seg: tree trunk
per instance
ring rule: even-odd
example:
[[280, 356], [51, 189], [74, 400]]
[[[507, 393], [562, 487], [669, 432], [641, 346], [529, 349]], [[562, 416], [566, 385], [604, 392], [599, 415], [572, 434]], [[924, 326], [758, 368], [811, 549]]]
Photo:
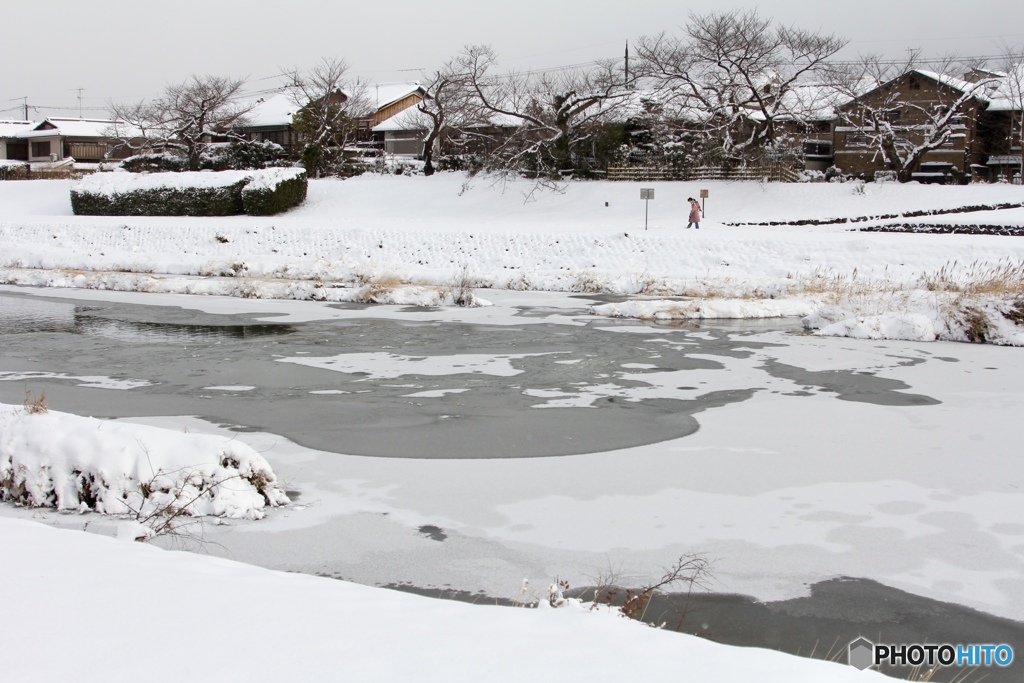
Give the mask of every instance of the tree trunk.
[[424, 167], [423, 171], [425, 176], [430, 176], [434, 174], [435, 170], [432, 162], [433, 154], [433, 146], [437, 136], [437, 132], [432, 130], [428, 135], [424, 142], [423, 153]]

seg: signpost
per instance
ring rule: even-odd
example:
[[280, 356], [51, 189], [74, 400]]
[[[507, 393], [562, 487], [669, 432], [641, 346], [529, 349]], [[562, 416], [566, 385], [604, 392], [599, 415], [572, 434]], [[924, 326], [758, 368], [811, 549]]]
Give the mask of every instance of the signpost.
[[700, 189], [701, 206], [701, 212], [705, 219], [706, 217], [706, 213], [704, 203], [705, 205], [705, 200], [709, 195], [709, 191], [706, 189]]
[[645, 230], [648, 230], [648, 214], [649, 200], [654, 199], [655, 195], [655, 192], [653, 188], [641, 188], [640, 193], [641, 193], [640, 198], [645, 200]]

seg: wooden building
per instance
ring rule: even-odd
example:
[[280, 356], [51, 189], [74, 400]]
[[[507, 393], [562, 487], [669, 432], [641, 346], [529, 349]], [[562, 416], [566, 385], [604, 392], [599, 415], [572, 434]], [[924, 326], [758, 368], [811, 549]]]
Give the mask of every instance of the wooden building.
[[[984, 164], [986, 154], [985, 146], [978, 133], [979, 115], [987, 105], [985, 85], [921, 70], [913, 70], [875, 88], [837, 108], [833, 137], [835, 164], [846, 174], [871, 178], [881, 171], [903, 171], [903, 180], [944, 181], [954, 176], [969, 177], [972, 166]], [[927, 151], [908, 169], [893, 168], [883, 152], [881, 142], [891, 131], [894, 146], [905, 152], [920, 147], [930, 140], [941, 140], [941, 144]], [[943, 138], [936, 124], [950, 109], [959, 105], [959, 110], [948, 120], [948, 135]]]

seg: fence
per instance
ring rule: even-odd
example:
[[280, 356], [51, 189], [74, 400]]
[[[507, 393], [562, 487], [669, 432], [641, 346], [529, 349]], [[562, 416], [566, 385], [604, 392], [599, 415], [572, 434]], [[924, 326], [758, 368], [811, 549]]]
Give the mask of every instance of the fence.
[[608, 180], [635, 181], [668, 181], [719, 180], [742, 181], [797, 182], [798, 174], [789, 167], [778, 164], [764, 164], [731, 168], [720, 166], [702, 166], [679, 169], [667, 169], [663, 167], [640, 165], [608, 166]]

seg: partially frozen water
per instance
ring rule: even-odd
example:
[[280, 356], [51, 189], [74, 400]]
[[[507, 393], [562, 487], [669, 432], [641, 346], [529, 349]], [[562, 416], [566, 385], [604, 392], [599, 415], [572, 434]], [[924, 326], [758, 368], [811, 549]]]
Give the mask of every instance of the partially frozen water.
[[[699, 429], [699, 413], [749, 399], [756, 391], [774, 391], [773, 378], [819, 387], [843, 397], [892, 405], [930, 404], [935, 400], [907, 392], [904, 384], [854, 372], [814, 373], [781, 364], [764, 367], [764, 384], [750, 385], [731, 379], [727, 361], [752, 358], [754, 351], [772, 346], [743, 336], [743, 331], [764, 331], [771, 323], [742, 324], [728, 321], [710, 328], [645, 327], [636, 322], [597, 319], [584, 325], [534, 323], [520, 326], [393, 321], [369, 318], [284, 325], [260, 323], [243, 316], [218, 316], [177, 309], [122, 305], [78, 305], [0, 295], [0, 333], [9, 349], [0, 363], [0, 371], [44, 370], [72, 375], [107, 375], [147, 380], [150, 384], [127, 393], [103, 395], [56, 377], [37, 376], [29, 389], [46, 392], [51, 408], [108, 417], [199, 414], [215, 422], [259, 427], [319, 450], [383, 457], [442, 458], [512, 458], [579, 454], [621, 449], [683, 437]], [[0, 385], [0, 400], [17, 402], [24, 387]], [[216, 387], [250, 386], [245, 392], [226, 392]], [[792, 322], [773, 321], [775, 327], [794, 327]]]
[[[336, 306], [344, 317], [275, 325], [262, 315], [208, 313], [165, 306], [66, 301], [0, 292], [0, 402], [17, 403], [45, 391], [51, 409], [100, 417], [199, 416], [183, 428], [225, 431], [264, 452], [303, 508], [283, 511], [256, 524], [209, 528], [211, 552], [270, 567], [474, 598], [511, 599], [522, 580], [629, 569], [649, 572], [694, 547], [719, 560], [714, 590], [756, 595], [766, 602], [722, 594], [694, 598], [686, 624], [721, 641], [802, 651], [841, 648], [848, 633], [895, 622], [882, 636], [1024, 640], [1021, 624], [928, 599], [984, 605], [1003, 615], [1024, 614], [1018, 469], [1007, 468], [1008, 454], [1020, 452], [1009, 418], [1024, 401], [1011, 377], [1020, 367], [1015, 350], [959, 345], [810, 339], [793, 320], [721, 321], [664, 325], [586, 316], [583, 295], [578, 309], [522, 306], [495, 323], [441, 322], [445, 313], [410, 308], [384, 319], [371, 308]], [[678, 598], [651, 608], [678, 614]], [[845, 575], [863, 578], [841, 584], [821, 582]]]

